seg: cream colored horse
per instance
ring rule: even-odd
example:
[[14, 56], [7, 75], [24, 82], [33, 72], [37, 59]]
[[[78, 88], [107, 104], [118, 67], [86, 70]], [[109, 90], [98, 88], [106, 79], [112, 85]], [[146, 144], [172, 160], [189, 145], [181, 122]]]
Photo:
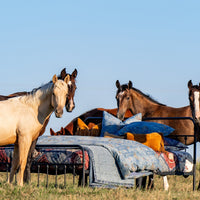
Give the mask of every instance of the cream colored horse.
[[52, 81], [24, 96], [17, 97], [9, 99], [4, 101], [0, 101], [0, 146], [11, 144], [14, 144], [14, 149], [11, 172], [9, 180], [10, 184], [13, 180], [14, 174], [19, 167], [19, 174], [17, 183], [21, 186], [23, 185], [23, 177], [24, 171], [26, 164], [28, 153], [31, 143], [38, 137], [41, 129], [46, 119], [51, 115], [54, 110], [56, 117], [61, 117], [63, 113], [63, 109], [66, 102], [66, 98], [68, 94], [68, 83], [70, 79], [69, 74], [64, 80], [58, 80], [57, 76], [54, 74]]

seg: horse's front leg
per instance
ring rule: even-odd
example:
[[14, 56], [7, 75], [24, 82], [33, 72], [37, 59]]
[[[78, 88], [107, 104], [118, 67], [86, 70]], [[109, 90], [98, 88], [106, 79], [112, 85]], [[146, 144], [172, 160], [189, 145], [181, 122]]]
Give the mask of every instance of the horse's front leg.
[[30, 137], [26, 136], [27, 137], [23, 136], [19, 136], [18, 138], [19, 150], [19, 171], [18, 184], [19, 186], [23, 186], [23, 181], [24, 171], [26, 166], [28, 154], [31, 144], [32, 140]]
[[25, 183], [29, 183], [31, 180], [31, 166], [33, 158], [33, 153], [37, 142], [37, 138], [35, 141], [33, 141], [29, 150], [27, 161], [26, 166], [24, 173], [24, 181]]
[[8, 181], [10, 183], [12, 183], [13, 179], [17, 169], [19, 166], [19, 149], [18, 144], [15, 144], [13, 153], [12, 164], [11, 168], [10, 177]]

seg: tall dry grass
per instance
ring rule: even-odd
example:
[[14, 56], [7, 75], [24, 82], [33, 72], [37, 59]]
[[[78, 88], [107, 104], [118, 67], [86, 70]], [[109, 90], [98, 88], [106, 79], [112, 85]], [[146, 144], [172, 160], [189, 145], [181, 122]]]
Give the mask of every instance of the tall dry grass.
[[[183, 200], [200, 199], [200, 191], [192, 191], [192, 176], [185, 178], [182, 176], [168, 176], [169, 185], [170, 185], [169, 191], [163, 191], [163, 180], [161, 176], [155, 175], [155, 187], [152, 191], [144, 190], [139, 190], [134, 188], [128, 189], [124, 188], [110, 189], [105, 189], [85, 187], [77, 187], [77, 177], [76, 179], [76, 183], [74, 186], [72, 183], [72, 176], [67, 174], [67, 185], [64, 189], [63, 178], [62, 174], [58, 178], [58, 187], [56, 188], [54, 187], [55, 181], [55, 177], [50, 175], [49, 180], [49, 186], [50, 187], [46, 188], [46, 175], [41, 175], [39, 179], [41, 180], [39, 189], [37, 186], [37, 175], [32, 173], [32, 180], [30, 185], [24, 185], [24, 187], [19, 187], [14, 184], [6, 184], [6, 173], [0, 173], [0, 199], [7, 199], [11, 200], [22, 199], [30, 199], [55, 200], [59, 199], [66, 200], [64, 199], [71, 200], [91, 200], [100, 200], [104, 199], [109, 200], [130, 200], [128, 199], [147, 200], [179, 200], [177, 199]], [[198, 168], [197, 173], [196, 188], [200, 179], [199, 172], [199, 166]]]

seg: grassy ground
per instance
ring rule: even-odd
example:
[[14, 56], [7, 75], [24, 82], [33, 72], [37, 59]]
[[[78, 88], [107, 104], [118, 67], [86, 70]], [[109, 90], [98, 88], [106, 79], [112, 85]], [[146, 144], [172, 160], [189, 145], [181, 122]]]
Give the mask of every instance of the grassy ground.
[[[144, 190], [138, 190], [134, 188], [130, 189], [123, 188], [113, 189], [94, 189], [87, 187], [78, 187], [77, 184], [78, 181], [76, 177], [76, 183], [74, 186], [72, 183], [72, 176], [67, 174], [67, 185], [64, 189], [64, 176], [62, 175], [58, 176], [58, 187], [56, 188], [54, 187], [55, 181], [55, 177], [50, 175], [49, 180], [49, 186], [50, 187], [46, 188], [46, 175], [40, 175], [40, 185], [41, 186], [37, 187], [37, 175], [32, 173], [32, 179], [31, 184], [19, 187], [14, 184], [8, 184], [6, 181], [6, 173], [0, 173], [0, 199], [10, 200], [25, 199], [30, 199], [55, 200], [59, 199], [66, 200], [77, 200], [75, 199], [84, 200], [103, 200], [101, 199], [110, 200], [124, 200], [129, 199], [146, 200], [150, 199], [151, 200], [179, 200], [177, 199], [183, 200], [200, 199], [200, 191], [192, 191], [192, 176], [185, 178], [181, 176], [168, 176], [169, 185], [170, 185], [169, 191], [163, 191], [163, 179], [159, 176], [155, 176], [155, 187], [152, 191]], [[197, 188], [199, 178], [200, 178], [198, 170], [197, 171], [196, 186]]]

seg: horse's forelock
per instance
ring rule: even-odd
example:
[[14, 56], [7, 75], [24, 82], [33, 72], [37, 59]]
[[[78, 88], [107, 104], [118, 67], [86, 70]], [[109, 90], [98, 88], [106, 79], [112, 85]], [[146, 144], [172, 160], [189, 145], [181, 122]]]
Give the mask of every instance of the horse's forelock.
[[61, 80], [58, 80], [54, 85], [55, 89], [57, 86], [57, 88], [64, 89], [68, 90], [68, 85], [65, 81]]
[[196, 90], [200, 90], [199, 85], [194, 85], [190, 88]]
[[118, 92], [116, 93], [119, 93], [127, 90], [128, 89], [128, 85], [126, 84], [124, 84], [119, 87], [121, 88], [118, 88]]

